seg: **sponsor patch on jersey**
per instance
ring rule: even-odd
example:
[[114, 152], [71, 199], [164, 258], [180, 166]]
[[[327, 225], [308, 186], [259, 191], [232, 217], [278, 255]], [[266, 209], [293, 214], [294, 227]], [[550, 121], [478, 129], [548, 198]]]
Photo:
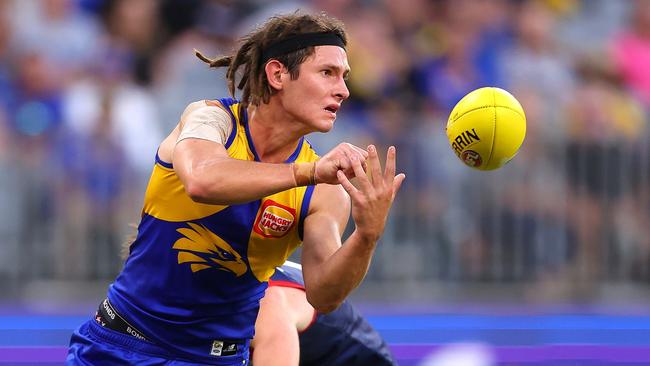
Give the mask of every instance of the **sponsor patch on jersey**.
[[237, 344], [223, 341], [215, 340], [212, 345], [210, 355], [215, 356], [229, 356], [237, 354], [238, 349]]
[[281, 204], [269, 199], [265, 201], [260, 209], [259, 214], [254, 225], [254, 231], [264, 237], [270, 238], [274, 237], [277, 238], [282, 237], [288, 233], [294, 224], [296, 217], [295, 209]]

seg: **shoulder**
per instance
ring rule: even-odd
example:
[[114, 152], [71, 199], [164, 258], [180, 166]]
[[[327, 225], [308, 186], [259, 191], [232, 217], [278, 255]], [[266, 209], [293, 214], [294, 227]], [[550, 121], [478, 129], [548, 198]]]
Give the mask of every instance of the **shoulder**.
[[186, 116], [197, 110], [207, 106], [206, 101], [207, 100], [201, 100], [197, 101], [194, 101], [188, 104], [185, 108], [181, 116], [181, 119], [188, 117]]
[[232, 112], [228, 109], [218, 100], [200, 100], [191, 103], [187, 106], [181, 116], [179, 123], [180, 129], [184, 130], [187, 125], [199, 125], [206, 124], [216, 126], [221, 129], [229, 131], [231, 130]]
[[195, 112], [200, 111], [217, 111], [221, 110], [223, 111], [227, 111], [226, 107], [218, 100], [199, 100], [190, 103], [186, 106], [181, 116], [181, 120], [185, 119], [186, 117]]

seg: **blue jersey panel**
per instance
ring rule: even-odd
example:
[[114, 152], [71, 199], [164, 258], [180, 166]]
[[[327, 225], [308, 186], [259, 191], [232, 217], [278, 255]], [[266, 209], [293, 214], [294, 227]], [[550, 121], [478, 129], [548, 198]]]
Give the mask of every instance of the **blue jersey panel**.
[[[139, 230], [140, 235], [131, 247], [131, 253], [122, 272], [109, 288], [108, 297], [118, 313], [150, 339], [158, 344], [182, 354], [187, 352], [208, 356], [214, 340], [230, 340], [243, 342], [252, 337], [260, 300], [268, 284], [256, 279], [245, 260], [252, 223], [259, 206], [259, 200], [248, 204], [231, 206], [213, 215], [191, 223], [181, 222], [164, 222], [148, 215], [143, 216]], [[186, 251], [182, 245], [166, 243], [180, 243], [180, 239], [200, 241], [200, 235], [215, 235], [209, 243], [220, 241], [227, 243], [202, 252], [195, 248]], [[148, 230], [148, 225], [155, 225], [157, 230]], [[189, 258], [186, 263], [180, 258]]]

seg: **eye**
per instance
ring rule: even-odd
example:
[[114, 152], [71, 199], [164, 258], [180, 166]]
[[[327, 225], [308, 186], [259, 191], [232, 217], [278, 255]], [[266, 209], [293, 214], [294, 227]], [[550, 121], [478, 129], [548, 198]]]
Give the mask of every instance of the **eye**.
[[332, 71], [328, 69], [324, 69], [326, 70], [322, 70], [321, 72], [323, 75], [324, 76], [330, 76], [332, 75]]

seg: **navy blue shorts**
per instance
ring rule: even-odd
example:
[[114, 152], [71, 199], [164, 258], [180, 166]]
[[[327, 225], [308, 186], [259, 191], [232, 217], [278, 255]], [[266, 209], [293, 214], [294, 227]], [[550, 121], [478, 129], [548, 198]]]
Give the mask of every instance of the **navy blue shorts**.
[[248, 364], [248, 347], [246, 347], [243, 354], [221, 357], [210, 363], [202, 363], [181, 358], [173, 355], [165, 349], [149, 342], [140, 340], [136, 338], [101, 326], [91, 319], [79, 327], [72, 335], [65, 365], [69, 366], [84, 365], [92, 366], [99, 365], [167, 365], [179, 366], [202, 365], [237, 366], [244, 366]]

